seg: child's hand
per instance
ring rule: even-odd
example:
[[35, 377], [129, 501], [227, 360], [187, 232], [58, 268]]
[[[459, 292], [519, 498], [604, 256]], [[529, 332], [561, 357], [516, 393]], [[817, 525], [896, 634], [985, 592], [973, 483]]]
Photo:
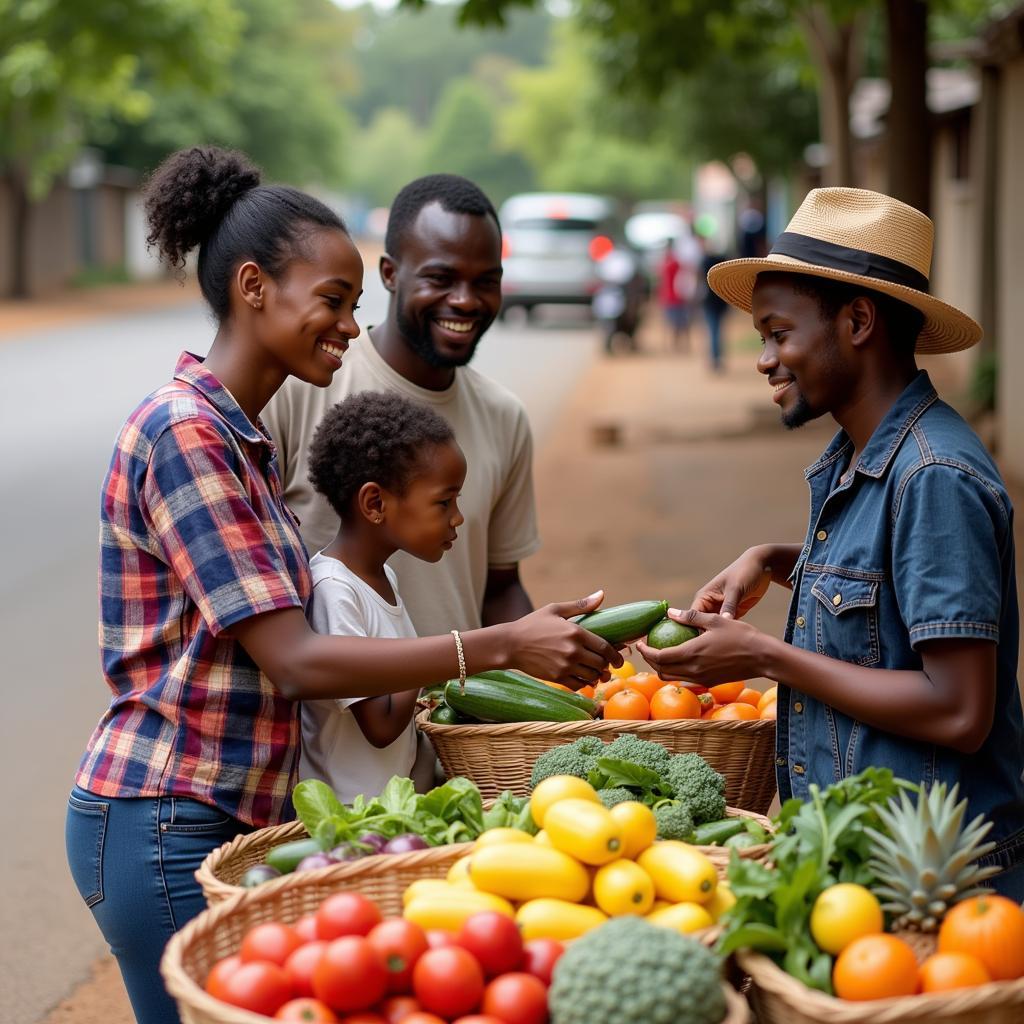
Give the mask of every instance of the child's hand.
[[558, 682], [576, 689], [592, 683], [599, 678], [609, 664], [617, 666], [622, 664], [622, 657], [613, 646], [594, 634], [567, 620], [573, 616], [590, 613], [599, 606], [605, 595], [601, 590], [587, 597], [570, 602], [552, 603], [507, 625], [511, 633], [510, 665], [537, 677]]

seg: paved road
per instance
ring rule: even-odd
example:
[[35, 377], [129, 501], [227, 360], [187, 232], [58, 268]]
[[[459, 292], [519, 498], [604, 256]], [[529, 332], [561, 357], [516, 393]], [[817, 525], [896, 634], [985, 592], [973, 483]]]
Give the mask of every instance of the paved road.
[[[84, 744], [107, 701], [97, 665], [95, 584], [98, 493], [116, 432], [125, 415], [144, 394], [167, 379], [181, 348], [203, 351], [213, 327], [198, 304], [45, 330], [0, 341], [0, 457], [3, 467], [0, 538], [0, 672], [6, 704], [0, 720], [0, 775], [8, 785], [7, 834], [0, 843], [2, 966], [0, 1022], [33, 1022], [82, 980], [105, 947], [71, 883], [64, 858], [63, 823], [67, 790]], [[596, 353], [594, 334], [586, 325], [559, 317], [540, 329], [497, 325], [482, 343], [474, 365], [522, 396], [541, 442], [571, 387]], [[364, 299], [363, 323], [380, 322], [385, 294], [375, 286]]]

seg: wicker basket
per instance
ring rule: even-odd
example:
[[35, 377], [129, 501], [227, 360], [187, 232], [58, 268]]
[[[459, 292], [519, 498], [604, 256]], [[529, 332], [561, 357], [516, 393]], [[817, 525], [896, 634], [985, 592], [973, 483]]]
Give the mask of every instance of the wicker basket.
[[675, 720], [671, 721], [595, 721], [560, 723], [536, 722], [476, 725], [442, 725], [431, 722], [426, 712], [419, 714], [417, 725], [430, 739], [448, 778], [461, 775], [473, 780], [486, 798], [494, 798], [507, 789], [518, 795], [528, 795], [533, 765], [538, 756], [551, 748], [591, 734], [608, 741], [628, 732], [661, 744], [674, 753], [696, 752], [726, 778], [726, 800], [729, 805], [764, 814], [768, 809], [776, 792], [775, 769], [775, 722], [770, 720], [738, 721]]
[[[338, 888], [337, 882], [325, 883], [322, 872], [306, 872], [273, 881], [255, 890], [241, 892], [199, 915], [172, 938], [166, 948], [160, 967], [168, 992], [176, 1000], [183, 1024], [266, 1024], [267, 1018], [226, 1004], [208, 995], [202, 987], [210, 970], [219, 959], [237, 952], [243, 936], [252, 926], [269, 921], [294, 922], [299, 917], [314, 910], [327, 895]], [[375, 898], [385, 914], [396, 913], [404, 883], [394, 885], [392, 872], [381, 872], [378, 866], [368, 866], [369, 858], [346, 867], [351, 871], [349, 886]], [[402, 856], [418, 859], [417, 877], [439, 874], [456, 858], [455, 847], [443, 847]], [[727, 1013], [721, 1024], [748, 1024], [750, 1017], [746, 1001], [726, 985]]]
[[947, 992], [860, 1002], [842, 1000], [811, 989], [784, 972], [768, 957], [748, 951], [737, 953], [738, 965], [752, 978], [748, 994], [759, 1024], [1020, 1024], [1024, 1019], [1024, 979], [990, 984]]
[[[263, 863], [269, 850], [286, 842], [306, 838], [308, 834], [301, 822], [296, 821], [238, 836], [210, 853], [195, 874], [209, 906], [245, 891], [238, 883], [251, 866]], [[407, 859], [412, 857], [410, 871], [418, 871], [421, 863], [414, 854], [382, 854], [307, 872], [335, 887], [346, 884], [354, 865], [365, 866], [371, 871], [379, 867], [395, 873], [406, 872]], [[700, 848], [715, 865], [722, 877], [729, 860], [730, 849], [724, 847], [706, 846]], [[763, 860], [770, 848], [769, 844], [758, 844], [738, 851], [742, 858]], [[770, 831], [772, 823], [764, 816], [729, 807], [726, 814], [752, 818]], [[472, 844], [458, 844], [444, 849], [458, 850], [457, 856], [469, 850]], [[406, 882], [411, 881], [413, 876], [406, 875]], [[259, 886], [275, 884], [279, 879]]]

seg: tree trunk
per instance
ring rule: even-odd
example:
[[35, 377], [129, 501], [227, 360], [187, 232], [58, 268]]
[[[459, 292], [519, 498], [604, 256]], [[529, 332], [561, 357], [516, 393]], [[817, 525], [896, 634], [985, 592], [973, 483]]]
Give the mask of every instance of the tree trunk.
[[849, 107], [853, 87], [860, 73], [864, 15], [855, 13], [846, 23], [835, 23], [823, 5], [814, 4], [797, 13], [820, 76], [819, 105], [819, 119], [822, 142], [827, 149], [828, 159], [823, 171], [823, 185], [856, 185]]
[[28, 298], [30, 278], [29, 271], [29, 234], [31, 207], [26, 177], [13, 166], [7, 176], [11, 217], [11, 225], [9, 238], [11, 263], [11, 297], [19, 299]]
[[926, 73], [928, 68], [927, 41], [928, 8], [926, 0], [886, 0], [888, 36], [888, 68], [891, 96], [887, 125], [888, 189], [891, 195], [928, 214], [930, 209], [931, 189], [931, 143], [927, 101]]

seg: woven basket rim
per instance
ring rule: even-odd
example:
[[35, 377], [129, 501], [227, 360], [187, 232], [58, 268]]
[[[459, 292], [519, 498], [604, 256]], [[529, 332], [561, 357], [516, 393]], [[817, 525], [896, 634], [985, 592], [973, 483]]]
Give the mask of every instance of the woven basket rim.
[[429, 720], [430, 712], [425, 710], [417, 714], [417, 726], [427, 733], [436, 732], [459, 737], [514, 735], [518, 733], [533, 735], [555, 735], [579, 732], [608, 733], [627, 731], [647, 732], [660, 731], [685, 731], [698, 728], [704, 731], [738, 732], [775, 731], [776, 721], [769, 719], [741, 720], [668, 719], [654, 720], [598, 720], [558, 722], [473, 723], [453, 725], [434, 723]]
[[839, 999], [808, 987], [782, 970], [769, 956], [749, 950], [739, 950], [736, 955], [739, 965], [752, 979], [755, 984], [801, 1012], [825, 1024], [896, 1024], [905, 1019], [923, 1020], [930, 1014], [942, 1014], [936, 1019], [945, 1020], [957, 1015], [1019, 1004], [1024, 1008], [1024, 977], [1011, 981], [996, 981], [980, 986], [939, 993], [929, 993], [859, 1002]]

